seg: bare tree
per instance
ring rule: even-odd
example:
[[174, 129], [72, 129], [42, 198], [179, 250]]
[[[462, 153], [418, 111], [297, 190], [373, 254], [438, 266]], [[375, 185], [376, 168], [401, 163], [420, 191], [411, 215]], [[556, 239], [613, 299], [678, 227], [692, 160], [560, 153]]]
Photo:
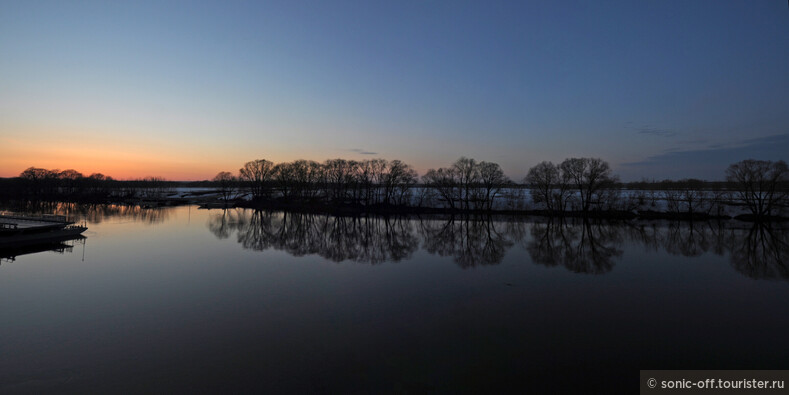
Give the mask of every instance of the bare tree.
[[60, 172], [58, 175], [60, 182], [60, 187], [61, 193], [69, 194], [74, 194], [81, 191], [82, 181], [84, 177], [83, 174], [73, 169], [68, 169]]
[[236, 186], [236, 178], [230, 172], [222, 171], [217, 174], [213, 179], [214, 182], [218, 183], [218, 191], [222, 197], [223, 201], [226, 203], [229, 201], [235, 192]]
[[19, 177], [25, 181], [29, 192], [34, 196], [52, 194], [57, 187], [57, 179], [60, 172], [58, 169], [51, 170], [40, 168], [30, 167], [22, 172]]
[[353, 192], [354, 201], [358, 203], [363, 203], [366, 207], [377, 202], [377, 192], [381, 177], [387, 165], [386, 161], [382, 159], [375, 159], [371, 160], [364, 160], [359, 162], [351, 169], [352, 173], [351, 175], [355, 182], [352, 183], [355, 188]]
[[327, 183], [326, 188], [332, 192], [328, 196], [337, 203], [341, 203], [347, 199], [348, 190], [352, 188], [356, 181], [353, 176], [354, 169], [357, 167], [357, 162], [352, 160], [338, 159], [327, 160], [324, 164], [325, 178]]
[[548, 211], [561, 212], [565, 210], [569, 196], [568, 176], [557, 166], [550, 162], [542, 162], [531, 168], [524, 180], [524, 181], [532, 186], [532, 192], [533, 198], [536, 203], [544, 203]]
[[478, 170], [480, 183], [484, 190], [484, 194], [483, 201], [485, 206], [484, 208], [488, 210], [492, 210], [494, 201], [504, 187], [508, 186], [511, 182], [507, 176], [505, 176], [499, 165], [495, 163], [483, 161], [478, 164], [479, 172]]
[[268, 196], [271, 183], [272, 184], [274, 164], [268, 160], [262, 159], [247, 162], [239, 171], [241, 181], [246, 182], [252, 195], [253, 199], [259, 199]]
[[88, 178], [93, 180], [100, 181], [112, 181], [113, 179], [112, 177], [106, 176], [101, 173], [92, 173]]
[[314, 195], [315, 187], [320, 177], [320, 167], [315, 161], [297, 160], [289, 164], [290, 170], [292, 177], [291, 183], [292, 195], [297, 198], [310, 200]]
[[677, 214], [686, 214], [691, 217], [700, 213], [708, 213], [711, 209], [711, 200], [706, 191], [703, 190], [702, 181], [694, 179], [684, 179], [673, 183], [666, 189], [662, 192], [663, 196], [667, 203], [668, 211]]
[[[598, 158], [569, 158], [560, 164], [561, 171], [568, 177], [572, 186], [579, 193], [582, 212], [588, 212], [594, 203], [600, 204], [600, 192], [607, 188], [611, 188], [616, 181], [608, 163]], [[606, 194], [605, 197], [610, 198], [610, 194]]]
[[455, 202], [460, 200], [459, 185], [457, 171], [455, 168], [440, 168], [438, 169], [430, 169], [423, 177], [426, 187], [430, 188], [436, 191], [440, 199], [446, 202], [449, 208], [456, 209]]
[[294, 187], [295, 177], [292, 163], [280, 163], [273, 167], [273, 178], [276, 184], [276, 187], [282, 197], [288, 199], [292, 198]]
[[87, 177], [86, 182], [88, 186], [88, 192], [95, 195], [106, 195], [110, 193], [110, 189], [108, 184], [115, 180], [111, 179], [113, 178], [100, 173], [93, 173]]
[[737, 189], [735, 193], [739, 200], [747, 206], [754, 216], [761, 218], [769, 217], [780, 208], [785, 207], [789, 198], [786, 185], [789, 180], [789, 169], [784, 161], [768, 161], [747, 159], [730, 165], [726, 172], [727, 181], [735, 184]]
[[399, 160], [393, 160], [389, 165], [387, 171], [382, 177], [381, 182], [383, 186], [383, 197], [382, 199], [384, 204], [390, 204], [394, 203], [400, 205], [408, 204], [410, 202], [411, 188], [416, 184], [418, 176], [416, 171], [408, 165]]
[[430, 169], [423, 178], [426, 186], [435, 190], [442, 200], [446, 201], [449, 207], [453, 209], [457, 208], [465, 210], [492, 210], [495, 199], [499, 197], [503, 188], [511, 184], [510, 180], [506, 177], [498, 164], [489, 162], [478, 162], [471, 158], [461, 157], [449, 168]]
[[315, 202], [319, 200], [340, 204], [349, 203], [362, 204], [367, 206], [375, 204], [396, 204], [401, 205], [410, 203], [410, 189], [417, 183], [418, 175], [410, 166], [398, 160], [390, 162], [383, 159], [374, 159], [358, 161], [339, 159], [332, 159], [322, 163], [304, 160], [275, 164], [265, 160], [248, 161], [240, 171], [240, 177], [256, 198], [270, 196], [270, 191], [273, 187], [281, 197], [291, 200], [296, 199]]
[[137, 186], [141, 197], [152, 199], [161, 199], [169, 190], [166, 180], [162, 177], [148, 176], [138, 181]]
[[303, 179], [305, 183], [305, 187], [302, 192], [305, 199], [312, 200], [320, 199], [320, 193], [321, 185], [325, 177], [324, 174], [324, 167], [319, 163], [311, 160], [306, 162], [305, 171]]
[[473, 189], [475, 185], [479, 180], [479, 171], [477, 163], [474, 159], [464, 157], [460, 157], [453, 165], [453, 168], [457, 177], [458, 186], [461, 193], [462, 208], [467, 210], [471, 208], [469, 203], [473, 200], [472, 198], [475, 194]]

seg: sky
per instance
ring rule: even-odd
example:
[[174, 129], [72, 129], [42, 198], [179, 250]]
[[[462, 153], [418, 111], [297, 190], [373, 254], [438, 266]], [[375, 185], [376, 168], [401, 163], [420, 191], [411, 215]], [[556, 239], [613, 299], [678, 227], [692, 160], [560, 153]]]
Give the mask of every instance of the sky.
[[236, 172], [247, 160], [266, 159], [273, 161], [382, 158], [404, 160], [422, 174], [428, 169], [448, 166], [461, 156], [499, 163], [510, 178], [521, 180], [530, 167], [542, 161], [560, 162], [568, 157], [599, 157], [607, 161], [622, 180], [699, 178], [721, 180], [728, 164], [744, 159], [789, 160], [789, 6], [785, 0], [737, 1], [373, 1], [83, 1], [0, 1], [0, 177], [14, 177], [30, 166], [103, 173], [123, 180], [159, 175], [171, 180], [208, 180], [221, 171]]

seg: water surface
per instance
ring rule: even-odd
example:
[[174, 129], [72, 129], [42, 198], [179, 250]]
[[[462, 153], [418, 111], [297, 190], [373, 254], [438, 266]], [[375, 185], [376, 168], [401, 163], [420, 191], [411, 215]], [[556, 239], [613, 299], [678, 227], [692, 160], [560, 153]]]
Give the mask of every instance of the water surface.
[[789, 261], [788, 232], [779, 226], [757, 226], [739, 221], [693, 223], [643, 222], [620, 223], [469, 217], [360, 218], [244, 210], [198, 210], [192, 206], [147, 210], [117, 206], [63, 206], [57, 208], [88, 220], [87, 238], [55, 251], [23, 253], [0, 264], [0, 392], [197, 391], [258, 391], [298, 393], [457, 392], [510, 389], [526, 391], [636, 389], [639, 369], [789, 369]]

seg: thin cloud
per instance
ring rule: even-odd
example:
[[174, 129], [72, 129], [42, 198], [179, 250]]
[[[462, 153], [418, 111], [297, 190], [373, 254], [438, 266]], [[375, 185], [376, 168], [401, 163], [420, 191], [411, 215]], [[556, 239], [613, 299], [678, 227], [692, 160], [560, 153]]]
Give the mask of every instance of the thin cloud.
[[631, 121], [627, 121], [624, 128], [632, 130], [639, 134], [651, 136], [664, 137], [670, 137], [678, 135], [677, 131], [671, 129], [656, 127], [649, 124], [641, 124], [641, 126], [637, 126], [635, 122]]
[[753, 138], [727, 144], [713, 144], [703, 149], [668, 151], [661, 154], [649, 157], [641, 161], [622, 163], [620, 168], [633, 176], [683, 178], [722, 179], [725, 169], [731, 164], [744, 159], [781, 160], [786, 160], [789, 149], [789, 133], [757, 138]]
[[664, 137], [669, 137], [677, 135], [677, 132], [667, 129], [663, 129], [648, 127], [643, 127], [638, 129], [638, 133], [648, 135]]
[[347, 150], [350, 151], [358, 153], [362, 155], [376, 155], [379, 153], [375, 152], [369, 151], [359, 148], [352, 148]]

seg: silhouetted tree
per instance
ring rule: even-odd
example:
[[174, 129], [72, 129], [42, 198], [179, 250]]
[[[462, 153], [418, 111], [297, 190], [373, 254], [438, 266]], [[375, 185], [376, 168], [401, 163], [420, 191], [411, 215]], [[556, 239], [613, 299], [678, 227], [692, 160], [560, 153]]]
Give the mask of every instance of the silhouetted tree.
[[93, 196], [98, 197], [105, 197], [109, 195], [110, 191], [109, 185], [113, 180], [112, 178], [105, 175], [101, 173], [93, 173], [87, 177], [86, 181], [89, 193]]
[[392, 204], [405, 205], [410, 203], [410, 192], [412, 187], [416, 184], [418, 176], [416, 171], [408, 165], [399, 160], [394, 160], [388, 163], [388, 166], [380, 181], [383, 188], [383, 196], [382, 203], [387, 204]]
[[684, 213], [690, 216], [701, 213], [708, 214], [712, 207], [712, 196], [702, 189], [702, 181], [693, 179], [685, 179], [674, 183], [662, 192], [664, 197], [667, 202], [668, 211], [674, 213]]
[[131, 186], [132, 190], [139, 194], [139, 197], [142, 197], [152, 199], [160, 199], [170, 190], [165, 179], [161, 177], [150, 176], [137, 181], [135, 185]]
[[53, 171], [41, 168], [30, 167], [22, 172], [19, 177], [24, 180], [28, 191], [31, 195], [36, 196], [51, 193], [54, 186], [52, 185], [57, 176], [58, 170]]
[[348, 191], [352, 186], [355, 181], [353, 175], [357, 162], [352, 160], [337, 159], [327, 160], [324, 164], [324, 172], [330, 199], [338, 203], [345, 202], [348, 198]]
[[457, 170], [453, 168], [440, 168], [438, 169], [429, 169], [423, 177], [426, 187], [433, 189], [442, 201], [446, 202], [448, 208], [455, 209], [456, 207], [455, 203], [460, 201], [460, 194]]
[[726, 171], [727, 181], [735, 184], [736, 188], [735, 194], [748, 208], [755, 217], [760, 218], [770, 217], [776, 211], [786, 206], [788, 197], [786, 184], [789, 180], [789, 170], [785, 161], [766, 161], [749, 159], [732, 164]]
[[426, 186], [434, 189], [441, 200], [446, 202], [449, 208], [456, 209], [473, 210], [492, 209], [496, 198], [500, 196], [502, 188], [510, 185], [510, 181], [503, 173], [499, 165], [491, 162], [478, 162], [472, 158], [461, 157], [449, 168], [430, 169], [423, 178]]
[[594, 202], [600, 206], [606, 203], [602, 199], [609, 200], [615, 198], [616, 195], [607, 194], [603, 195], [602, 192], [613, 187], [616, 180], [612, 173], [608, 163], [598, 158], [568, 158], [560, 164], [561, 170], [568, 178], [572, 187], [578, 192], [580, 200], [580, 205], [583, 212], [589, 212]]
[[295, 176], [292, 163], [279, 163], [273, 167], [273, 178], [275, 182], [276, 188], [282, 198], [289, 199], [292, 197], [292, 193], [294, 189], [295, 180]]
[[411, 189], [417, 182], [418, 175], [410, 166], [398, 160], [390, 162], [383, 159], [371, 159], [360, 161], [332, 159], [321, 164], [313, 161], [299, 160], [274, 165], [270, 162], [264, 160], [248, 161], [240, 171], [240, 178], [249, 189], [254, 198], [268, 197], [271, 186], [277, 191], [279, 196], [289, 201], [327, 202], [339, 204], [349, 203], [367, 206], [377, 204], [396, 205], [406, 205], [410, 203]]
[[467, 210], [473, 208], [469, 205], [471, 201], [477, 201], [473, 188], [479, 180], [479, 170], [477, 162], [473, 159], [464, 157], [460, 157], [453, 165], [453, 167], [457, 176], [458, 187], [461, 194], [460, 199], [462, 203], [462, 208]]
[[224, 171], [218, 173], [212, 180], [218, 184], [218, 191], [221, 195], [222, 199], [225, 203], [234, 195], [236, 188], [236, 178], [229, 172]]
[[374, 159], [372, 160], [366, 160], [358, 162], [352, 169], [351, 177], [353, 180], [352, 184], [355, 188], [352, 192], [353, 201], [356, 203], [361, 203], [368, 206], [376, 202], [378, 187], [387, 162], [382, 159]]
[[498, 164], [484, 161], [483, 161], [478, 164], [479, 181], [484, 191], [483, 202], [485, 209], [490, 210], [493, 208], [493, 204], [496, 198], [504, 187], [510, 186], [511, 182], [507, 176], [506, 177]]
[[242, 181], [246, 182], [253, 199], [259, 199], [269, 196], [269, 192], [273, 177], [274, 171], [274, 164], [268, 160], [262, 159], [257, 159], [259, 160], [250, 161], [244, 164], [244, 166], [239, 170], [240, 178]]
[[289, 164], [289, 171], [291, 178], [291, 186], [292, 190], [291, 195], [298, 198], [306, 200], [310, 200], [315, 197], [319, 180], [322, 178], [322, 167], [315, 161], [297, 160]]
[[66, 169], [68, 170], [61, 171], [58, 175], [58, 177], [61, 182], [60, 188], [62, 193], [69, 195], [73, 195], [77, 193], [81, 192], [82, 182], [84, 177], [82, 173], [72, 169]]
[[532, 195], [535, 203], [544, 203], [546, 207], [549, 211], [562, 212], [566, 209], [567, 201], [570, 195], [568, 175], [562, 171], [562, 169], [551, 162], [542, 162], [530, 169], [524, 181], [532, 186]]

